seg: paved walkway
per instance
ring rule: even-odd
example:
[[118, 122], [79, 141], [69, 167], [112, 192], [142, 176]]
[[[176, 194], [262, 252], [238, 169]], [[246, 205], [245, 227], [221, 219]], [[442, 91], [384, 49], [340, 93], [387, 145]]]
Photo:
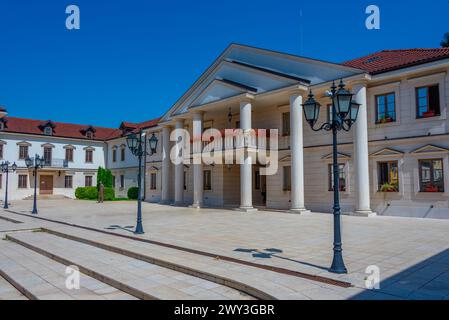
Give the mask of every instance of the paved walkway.
[[[343, 217], [343, 244], [345, 260], [350, 274], [342, 276], [336, 276], [326, 271], [332, 260], [332, 216], [323, 214], [297, 215], [272, 212], [261, 212], [250, 214], [226, 210], [210, 209], [199, 210], [144, 204], [144, 227], [146, 234], [141, 238], [149, 239], [266, 265], [286, 268], [292, 270], [351, 282], [356, 287], [347, 289], [319, 285], [314, 288], [309, 288], [310, 283], [306, 281], [304, 288], [293, 291], [311, 299], [374, 299], [378, 298], [425, 299], [444, 299], [449, 297], [449, 221], [380, 217], [373, 218]], [[40, 216], [109, 231], [124, 235], [134, 236], [126, 227], [134, 226], [135, 218], [135, 202], [97, 204], [92, 202], [72, 201], [40, 201]], [[381, 290], [368, 292], [365, 288], [366, 268], [373, 265], [380, 267]], [[31, 201], [22, 201], [13, 204], [12, 209], [18, 212], [29, 213]], [[37, 225], [45, 223], [30, 220], [26, 223]], [[0, 229], [11, 228], [9, 221], [7, 228], [0, 220]], [[11, 219], [15, 216], [4, 214]]]

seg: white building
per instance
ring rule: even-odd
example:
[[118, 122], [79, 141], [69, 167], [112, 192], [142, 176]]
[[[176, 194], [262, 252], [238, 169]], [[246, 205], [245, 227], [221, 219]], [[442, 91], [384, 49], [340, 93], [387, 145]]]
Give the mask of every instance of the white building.
[[[16, 175], [31, 175], [17, 158], [20, 146], [29, 144], [30, 153], [43, 153], [51, 147], [55, 158], [64, 159], [63, 147], [74, 146], [80, 160], [67, 168], [44, 168], [53, 177], [55, 193], [74, 195], [66, 190], [59, 190], [65, 176], [73, 174], [75, 183], [83, 185], [83, 177], [91, 175], [95, 184], [94, 172], [100, 164], [112, 169], [115, 176], [117, 195], [125, 195], [128, 188], [136, 184], [137, 162], [125, 146], [125, 133], [144, 128], [148, 137], [154, 133], [159, 139], [158, 153], [147, 157], [145, 168], [145, 200], [167, 204], [239, 208], [247, 212], [259, 207], [300, 212], [307, 210], [330, 212], [333, 199], [330, 165], [332, 160], [331, 134], [323, 132], [313, 132], [303, 118], [301, 106], [311, 89], [322, 105], [320, 123], [326, 122], [329, 117], [329, 99], [324, 95], [334, 81], [343, 79], [361, 107], [357, 122], [350, 133], [340, 133], [339, 138], [339, 150], [341, 169], [340, 179], [343, 211], [363, 215], [378, 214], [438, 218], [449, 218], [449, 49], [424, 49], [385, 51], [340, 64], [326, 62], [240, 45], [230, 45], [162, 118], [142, 124], [123, 123], [118, 130], [98, 128], [93, 139], [78, 134], [69, 138], [58, 136], [58, 122], [52, 136], [45, 135], [45, 124], [39, 122], [34, 125], [41, 132], [24, 133], [11, 131], [12, 118], [8, 118], [0, 137], [4, 150], [3, 157], [11, 162], [16, 161], [20, 168]], [[172, 164], [169, 156], [175, 144], [169, 136], [176, 129], [186, 128], [193, 137], [201, 136], [205, 129], [278, 129], [280, 134], [279, 143], [279, 168], [274, 175], [262, 176], [264, 166], [247, 160], [243, 164], [226, 165]], [[85, 163], [85, 150], [94, 150], [95, 158], [93, 163]], [[30, 190], [12, 190], [11, 195], [20, 198], [29, 194]], [[18, 184], [16, 176], [11, 182], [12, 189]], [[184, 140], [185, 144], [194, 145], [194, 141]], [[89, 127], [77, 126], [79, 132]], [[195, 152], [186, 157], [196, 157]], [[381, 192], [389, 188], [391, 192]]]

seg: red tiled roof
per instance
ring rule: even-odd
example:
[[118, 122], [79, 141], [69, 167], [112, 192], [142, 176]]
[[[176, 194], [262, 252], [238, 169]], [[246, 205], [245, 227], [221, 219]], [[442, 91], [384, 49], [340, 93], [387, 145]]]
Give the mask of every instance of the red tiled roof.
[[[12, 117], [5, 117], [6, 122], [6, 126], [3, 132], [39, 135], [44, 135], [42, 128], [42, 126], [49, 122], [44, 120], [37, 120]], [[53, 137], [57, 137], [88, 140], [85, 135], [85, 130], [91, 126], [58, 122], [52, 122], [55, 126], [53, 132]], [[122, 136], [122, 131], [119, 129], [92, 126], [95, 129], [95, 132], [93, 140], [100, 141], [104, 141], [117, 138]], [[136, 129], [145, 128], [156, 126], [160, 118], [136, 124]]]
[[364, 70], [372, 74], [377, 74], [390, 71], [421, 64], [439, 60], [449, 58], [449, 48], [436, 48], [432, 49], [416, 49], [394, 50], [386, 50], [379, 52], [370, 55], [342, 63], [344, 65]]

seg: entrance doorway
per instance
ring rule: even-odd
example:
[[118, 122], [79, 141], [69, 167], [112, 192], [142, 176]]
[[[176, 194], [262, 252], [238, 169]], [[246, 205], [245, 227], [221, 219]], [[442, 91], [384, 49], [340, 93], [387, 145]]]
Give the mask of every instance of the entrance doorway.
[[40, 176], [40, 194], [43, 195], [53, 195], [53, 176], [47, 176], [43, 175], [45, 176]]

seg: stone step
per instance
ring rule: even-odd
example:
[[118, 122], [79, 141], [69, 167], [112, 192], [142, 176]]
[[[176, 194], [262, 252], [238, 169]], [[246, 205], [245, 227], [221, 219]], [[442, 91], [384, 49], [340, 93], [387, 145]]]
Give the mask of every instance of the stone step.
[[[107, 300], [130, 299], [135, 300], [134, 297], [84, 274], [80, 274], [80, 290], [70, 290], [66, 288], [66, 266], [11, 241], [0, 240], [0, 279], [3, 277], [5, 282], [9, 283], [9, 287], [15, 287], [17, 295], [17, 299], [27, 298], [33, 300]], [[0, 299], [2, 299], [2, 288], [5, 287], [0, 281]], [[16, 299], [13, 292], [11, 298]]]
[[29, 300], [23, 294], [7, 281], [2, 277], [0, 275], [0, 301], [3, 300]]
[[[37, 200], [59, 200], [72, 199], [68, 197], [63, 195], [38, 195], [37, 198]], [[24, 200], [34, 200], [34, 194], [23, 199]]]
[[153, 264], [76, 241], [71, 240], [43, 232], [24, 232], [7, 235], [8, 239], [51, 258], [66, 265], [76, 265], [84, 273], [90, 276], [141, 299], [184, 300], [202, 299], [207, 300], [248, 300], [254, 298], [229, 287]]
[[183, 272], [234, 288], [247, 293], [259, 299], [266, 300], [309, 300], [310, 298], [302, 293], [320, 290], [329, 292], [329, 295], [337, 293], [341, 290], [348, 290], [298, 277], [274, 272], [272, 271], [214, 258], [177, 249], [119, 236], [98, 231], [56, 225], [51, 227], [42, 229], [47, 232], [73, 240], [82, 242], [144, 261], [179, 270]]

